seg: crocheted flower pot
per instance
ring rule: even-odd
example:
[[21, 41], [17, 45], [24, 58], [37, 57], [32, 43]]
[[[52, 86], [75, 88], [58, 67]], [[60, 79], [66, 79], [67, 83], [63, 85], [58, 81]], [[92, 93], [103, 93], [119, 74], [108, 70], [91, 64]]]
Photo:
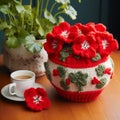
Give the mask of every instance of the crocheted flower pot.
[[79, 102], [86, 102], [94, 100], [97, 98], [108, 84], [111, 78], [112, 78], [113, 72], [114, 67], [113, 62], [109, 55], [110, 55], [112, 51], [118, 49], [118, 44], [117, 42], [110, 33], [106, 31], [106, 27], [104, 25], [100, 24], [89, 23], [85, 25], [83, 25], [79, 23], [72, 26], [70, 26], [67, 22], [63, 22], [53, 28], [52, 33], [48, 33], [47, 36], [47, 41], [44, 45], [44, 47], [48, 54], [49, 59], [47, 63], [45, 64], [46, 68], [46, 73], [48, 77], [52, 84], [60, 95], [65, 98], [72, 101]]

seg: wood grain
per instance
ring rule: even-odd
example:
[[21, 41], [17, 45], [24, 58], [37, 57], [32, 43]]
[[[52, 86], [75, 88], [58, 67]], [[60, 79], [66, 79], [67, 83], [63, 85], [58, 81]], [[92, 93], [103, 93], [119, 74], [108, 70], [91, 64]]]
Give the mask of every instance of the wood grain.
[[[44, 110], [40, 112], [35, 112], [28, 110], [24, 102], [17, 102], [9, 100], [8, 100], [0, 95], [0, 120], [120, 120], [120, 51], [116, 51], [118, 52], [114, 52], [111, 56], [113, 60], [115, 65], [115, 69], [113, 77], [110, 83], [100, 96], [94, 101], [85, 103], [76, 103], [67, 101], [63, 99], [57, 94], [55, 90], [45, 76], [38, 78], [36, 78], [36, 81], [44, 86], [51, 101], [51, 106], [48, 110]], [[11, 83], [10, 82], [9, 72], [3, 65], [2, 56], [0, 56], [0, 89], [7, 84]]]

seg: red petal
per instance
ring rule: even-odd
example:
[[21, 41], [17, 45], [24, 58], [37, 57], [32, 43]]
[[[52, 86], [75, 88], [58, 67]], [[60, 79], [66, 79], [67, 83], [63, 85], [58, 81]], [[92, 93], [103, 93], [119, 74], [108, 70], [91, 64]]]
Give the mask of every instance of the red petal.
[[101, 23], [99, 23], [95, 25], [96, 30], [99, 31], [103, 32], [106, 31], [106, 26], [105, 26]]
[[26, 90], [25, 89], [24, 95], [25, 99], [27, 97], [31, 97], [35, 95], [36, 93], [36, 92], [35, 88], [30, 88]]
[[37, 94], [43, 97], [46, 97], [47, 95], [46, 91], [42, 88], [36, 88]]
[[49, 108], [51, 104], [49, 99], [46, 97], [44, 99], [43, 97], [42, 105], [43, 109], [48, 109]]

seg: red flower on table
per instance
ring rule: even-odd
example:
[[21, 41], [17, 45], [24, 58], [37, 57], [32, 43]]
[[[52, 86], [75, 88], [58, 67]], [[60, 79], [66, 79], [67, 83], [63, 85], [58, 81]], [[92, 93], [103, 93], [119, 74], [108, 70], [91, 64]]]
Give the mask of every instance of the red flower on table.
[[77, 38], [76, 39], [72, 47], [73, 51], [76, 55], [79, 55], [83, 57], [90, 58], [95, 57], [96, 53], [96, 49], [95, 51], [96, 45], [96, 41], [94, 39], [93, 40], [91, 36], [86, 36], [82, 35]]
[[27, 89], [24, 93], [25, 100], [27, 107], [31, 109], [32, 110], [36, 111], [40, 111], [44, 109], [48, 109], [50, 106], [50, 101], [47, 97], [46, 91], [42, 88], [35, 88], [37, 89], [33, 88], [29, 88], [31, 89]]
[[55, 36], [54, 34], [50, 33], [48, 33], [46, 37], [47, 41], [44, 45], [44, 47], [48, 53], [58, 53], [62, 48], [64, 42], [62, 41], [60, 36]]
[[113, 38], [113, 35], [107, 32], [102, 32], [104, 33], [99, 32], [97, 34], [96, 32], [96, 37], [98, 44], [98, 51], [101, 55], [102, 56], [107, 56], [107, 55], [111, 54], [111, 52], [118, 49], [118, 45], [117, 40]]

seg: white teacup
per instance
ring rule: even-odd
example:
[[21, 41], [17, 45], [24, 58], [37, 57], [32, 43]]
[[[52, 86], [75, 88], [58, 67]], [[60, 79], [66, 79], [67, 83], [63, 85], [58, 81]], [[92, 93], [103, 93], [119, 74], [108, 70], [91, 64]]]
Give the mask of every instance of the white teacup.
[[24, 97], [24, 91], [29, 88], [34, 87], [35, 79], [35, 73], [31, 71], [27, 70], [18, 70], [16, 71], [15, 71], [10, 75], [12, 83], [9, 85], [9, 92], [11, 95], [15, 95], [19, 97]]

